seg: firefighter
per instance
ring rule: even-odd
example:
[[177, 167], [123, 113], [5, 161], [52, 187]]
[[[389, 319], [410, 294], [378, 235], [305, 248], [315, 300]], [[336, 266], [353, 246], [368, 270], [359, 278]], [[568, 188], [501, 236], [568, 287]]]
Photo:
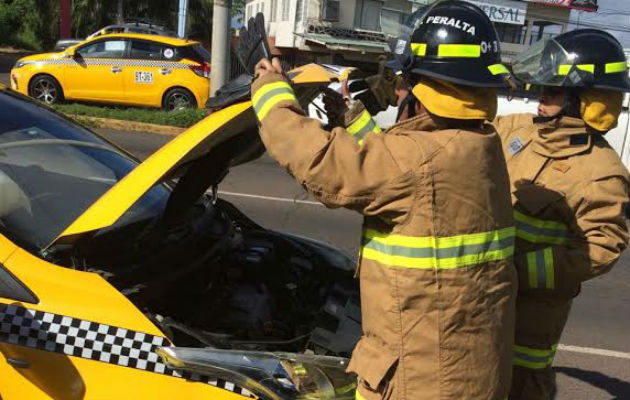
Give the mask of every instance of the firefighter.
[[270, 155], [322, 203], [329, 207], [345, 207], [364, 215], [358, 271], [361, 289], [363, 335], [353, 353], [348, 370], [358, 375], [357, 400], [394, 399], [398, 400], [447, 399], [503, 400], [508, 395], [511, 373], [516, 276], [512, 258], [515, 232], [507, 171], [500, 140], [491, 124], [497, 110], [497, 88], [506, 85], [507, 69], [500, 64], [499, 41], [490, 20], [477, 6], [461, 1], [443, 1], [435, 4], [416, 21], [411, 35], [400, 39], [398, 57], [403, 60], [414, 97], [403, 106], [410, 112], [386, 132], [380, 131], [360, 101], [349, 107], [345, 126], [323, 131], [319, 121], [306, 117], [277, 60], [259, 62], [251, 89], [253, 106], [261, 125], [260, 134]]
[[519, 80], [542, 87], [538, 115], [522, 114], [498, 118], [495, 124], [502, 139], [510, 177], [517, 232], [515, 263], [519, 278], [517, 305], [513, 381], [510, 400], [547, 400], [554, 398], [555, 382], [552, 362], [574, 298], [579, 293], [581, 283], [610, 270], [628, 244], [628, 231], [624, 217], [624, 209], [628, 201], [628, 172], [615, 152], [605, 140], [604, 134], [615, 127], [622, 107], [623, 92], [630, 91], [626, 59], [622, 48], [615, 38], [603, 31], [587, 29], [568, 32], [536, 45], [516, 59], [512, 69]]

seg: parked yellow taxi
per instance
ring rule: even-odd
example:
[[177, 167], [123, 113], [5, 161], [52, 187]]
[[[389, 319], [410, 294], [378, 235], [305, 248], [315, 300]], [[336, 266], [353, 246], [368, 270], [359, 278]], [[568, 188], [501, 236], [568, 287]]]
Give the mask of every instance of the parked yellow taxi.
[[[264, 151], [251, 101], [247, 78], [228, 84], [213, 101], [215, 111], [139, 164], [127, 153], [45, 105], [0, 85], [0, 343], [0, 397], [4, 400], [154, 399], [243, 400], [354, 399], [356, 377], [345, 373], [347, 358], [361, 335], [360, 307], [353, 260], [334, 247], [308, 238], [262, 228], [217, 194], [217, 187], [231, 167], [259, 157]], [[304, 107], [337, 76], [321, 67], [311, 66], [288, 72]]]
[[11, 71], [11, 87], [15, 90], [49, 104], [70, 100], [88, 101], [162, 108], [168, 110], [190, 107], [204, 107], [209, 94], [210, 80], [210, 53], [198, 42], [164, 36], [137, 34], [106, 34], [89, 39], [60, 52], [33, 55], [19, 59]]

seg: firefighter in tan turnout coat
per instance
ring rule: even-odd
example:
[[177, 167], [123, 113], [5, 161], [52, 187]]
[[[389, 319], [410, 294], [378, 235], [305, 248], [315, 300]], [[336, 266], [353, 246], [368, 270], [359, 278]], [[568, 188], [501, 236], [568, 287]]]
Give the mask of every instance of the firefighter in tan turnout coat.
[[419, 115], [402, 121], [383, 133], [359, 103], [350, 107], [347, 130], [339, 126], [330, 131], [323, 130], [319, 121], [306, 118], [277, 60], [264, 60], [257, 66], [257, 78], [252, 85], [252, 101], [261, 125], [261, 136], [270, 154], [315, 197], [328, 207], [345, 207], [365, 215], [358, 275], [360, 279], [364, 334], [355, 349], [348, 369], [359, 376], [357, 399], [441, 400], [446, 399], [503, 400], [508, 394], [511, 371], [516, 274], [512, 260], [515, 232], [507, 171], [499, 137], [493, 127], [484, 121], [494, 119], [497, 100], [495, 87], [503, 86], [509, 73], [500, 63], [497, 35], [486, 15], [473, 4], [456, 1], [439, 2], [423, 15], [412, 35], [399, 41], [399, 57], [407, 56], [413, 93], [420, 102], [409, 106]]
[[590, 29], [569, 32], [535, 46], [516, 60], [513, 67], [516, 76], [524, 82], [542, 86], [538, 116], [523, 114], [498, 118], [495, 124], [502, 138], [509, 170], [517, 231], [515, 262], [519, 277], [513, 387], [510, 396], [510, 400], [550, 400], [555, 392], [555, 378], [551, 365], [574, 297], [580, 292], [580, 283], [610, 270], [628, 244], [628, 233], [624, 213], [628, 198], [628, 172], [615, 152], [602, 135], [616, 126], [622, 103], [622, 91], [630, 91], [626, 60], [622, 48], [614, 38], [605, 32]]

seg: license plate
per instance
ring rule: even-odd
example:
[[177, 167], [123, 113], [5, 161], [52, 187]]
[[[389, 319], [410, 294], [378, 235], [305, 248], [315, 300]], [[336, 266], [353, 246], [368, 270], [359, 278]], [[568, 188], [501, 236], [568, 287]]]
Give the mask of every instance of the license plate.
[[153, 73], [151, 72], [136, 71], [135, 74], [135, 82], [137, 83], [148, 84], [152, 84], [153, 82]]

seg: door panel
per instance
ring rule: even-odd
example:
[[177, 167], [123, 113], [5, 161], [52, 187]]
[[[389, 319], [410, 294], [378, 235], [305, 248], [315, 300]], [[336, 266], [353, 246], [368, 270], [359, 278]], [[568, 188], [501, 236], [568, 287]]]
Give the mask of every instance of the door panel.
[[124, 101], [123, 71], [124, 73], [123, 59], [126, 51], [127, 41], [119, 39], [112, 39], [90, 43], [76, 50], [74, 62], [69, 65], [65, 75], [66, 85], [65, 89], [71, 98], [87, 100], [116, 101]]
[[[212, 381], [208, 378], [185, 376], [167, 368], [155, 352], [157, 347], [170, 344], [158, 329], [126, 298], [97, 274], [67, 269], [45, 262], [18, 247], [4, 262], [4, 266], [39, 298], [38, 304], [21, 303], [10, 298], [0, 298], [0, 376], [7, 377], [0, 389], [3, 400], [20, 399], [116, 399], [137, 398], [243, 399], [248, 397], [250, 393], [224, 381]], [[8, 241], [2, 237], [0, 243]]]
[[154, 42], [146, 41], [132, 40], [130, 43], [128, 66], [123, 74], [127, 100], [133, 104], [157, 107], [161, 106], [161, 101], [164, 91], [169, 87], [172, 80], [174, 72], [181, 67], [178, 62], [175, 62], [176, 57], [175, 48]]

